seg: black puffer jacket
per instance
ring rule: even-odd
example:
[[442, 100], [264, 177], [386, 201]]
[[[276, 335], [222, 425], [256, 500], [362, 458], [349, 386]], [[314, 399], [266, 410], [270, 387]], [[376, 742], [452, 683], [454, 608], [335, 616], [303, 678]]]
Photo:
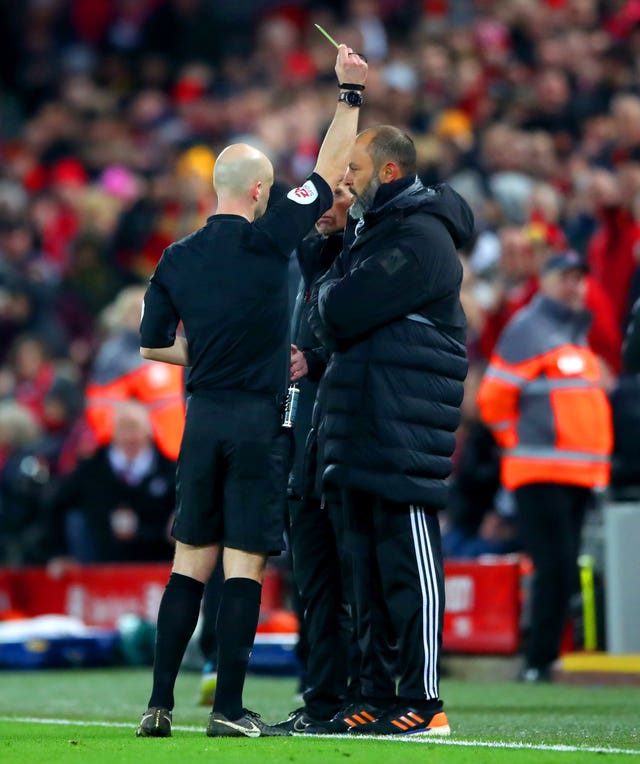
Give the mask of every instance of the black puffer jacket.
[[456, 250], [472, 235], [473, 217], [467, 203], [446, 184], [426, 189], [416, 177], [380, 186], [373, 207], [356, 228], [357, 236], [313, 291], [310, 321], [317, 335], [333, 353], [320, 387], [319, 397], [322, 419], [318, 438], [325, 484], [367, 491], [393, 501], [442, 507], [447, 501], [446, 479], [449, 475], [467, 368], [464, 314], [459, 299], [462, 270]]
[[304, 471], [305, 461], [305, 445], [310, 428], [313, 408], [319, 381], [326, 367], [328, 355], [313, 332], [308, 321], [308, 313], [311, 305], [310, 301], [311, 289], [316, 280], [325, 273], [342, 250], [344, 235], [340, 232], [325, 236], [315, 233], [307, 237], [299, 246], [296, 251], [301, 274], [300, 284], [293, 315], [291, 328], [292, 342], [304, 353], [308, 368], [308, 375], [299, 381], [299, 394], [296, 417], [293, 425], [294, 443], [294, 458], [289, 483], [289, 489], [293, 496], [299, 497], [303, 496], [305, 481]]

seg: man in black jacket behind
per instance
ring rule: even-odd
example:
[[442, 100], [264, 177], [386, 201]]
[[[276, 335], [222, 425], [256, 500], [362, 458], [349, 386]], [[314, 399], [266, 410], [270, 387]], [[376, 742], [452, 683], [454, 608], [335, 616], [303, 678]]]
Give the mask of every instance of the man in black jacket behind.
[[291, 381], [299, 385], [298, 405], [293, 427], [295, 447], [293, 465], [289, 480], [289, 532], [292, 554], [294, 582], [298, 590], [303, 617], [301, 640], [305, 653], [298, 656], [303, 661], [304, 705], [278, 725], [293, 732], [303, 732], [307, 727], [330, 719], [344, 706], [348, 691], [351, 620], [347, 607], [343, 576], [346, 566], [343, 547], [343, 526], [339, 501], [322, 501], [315, 489], [313, 436], [308, 439], [318, 384], [329, 358], [308, 322], [311, 289], [316, 280], [326, 272], [342, 250], [344, 231], [352, 198], [347, 187], [341, 183], [334, 190], [334, 204], [316, 222], [314, 232], [299, 245], [296, 252], [302, 276], [292, 319]]
[[[315, 332], [333, 353], [318, 392], [324, 417], [319, 436], [325, 484], [341, 488], [347, 527], [347, 542], [353, 562], [358, 640], [363, 655], [360, 675], [363, 703], [313, 731], [389, 734], [449, 735], [450, 729], [439, 695], [439, 659], [444, 611], [444, 576], [437, 511], [447, 503], [447, 486], [466, 373], [465, 318], [459, 297], [462, 269], [456, 251], [472, 234], [473, 216], [465, 201], [445, 184], [426, 189], [416, 176], [416, 152], [411, 138], [392, 126], [378, 126], [359, 134], [344, 178], [355, 200], [349, 213], [359, 219], [354, 240], [314, 289], [310, 319]], [[396, 692], [395, 677], [387, 675], [384, 693], [376, 657], [384, 648], [390, 623], [397, 643], [399, 683]]]

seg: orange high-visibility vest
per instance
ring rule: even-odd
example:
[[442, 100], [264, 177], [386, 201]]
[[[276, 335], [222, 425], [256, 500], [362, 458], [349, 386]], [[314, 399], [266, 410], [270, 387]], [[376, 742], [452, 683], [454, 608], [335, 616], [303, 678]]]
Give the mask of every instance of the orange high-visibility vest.
[[536, 482], [562, 483], [587, 487], [606, 486], [609, 480], [613, 436], [610, 406], [603, 387], [600, 362], [586, 344], [588, 316], [577, 314], [544, 296], [537, 296], [531, 304], [517, 313], [504, 330], [481, 383], [477, 401], [483, 421], [489, 426], [502, 449], [501, 474], [503, 485], [509, 489]]
[[136, 335], [134, 348], [130, 347], [131, 343], [127, 341], [123, 342], [118, 338], [108, 341], [98, 355], [92, 377], [86, 388], [86, 418], [100, 446], [108, 443], [112, 437], [115, 408], [119, 402], [134, 399], [143, 404], [148, 410], [155, 442], [164, 455], [175, 461], [178, 457], [184, 426], [185, 413], [183, 371], [181, 366], [145, 360], [139, 354]]

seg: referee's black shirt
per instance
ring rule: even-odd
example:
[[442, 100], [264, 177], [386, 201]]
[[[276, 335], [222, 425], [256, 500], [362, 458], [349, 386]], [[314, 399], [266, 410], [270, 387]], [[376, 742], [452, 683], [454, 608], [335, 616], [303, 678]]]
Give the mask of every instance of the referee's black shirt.
[[170, 347], [174, 344], [178, 322], [182, 320], [188, 345], [191, 365], [186, 390], [245, 390], [280, 395], [285, 392], [289, 376], [289, 336], [288, 263], [289, 255], [333, 202], [331, 187], [315, 172], [301, 187], [292, 190], [268, 208], [264, 215], [252, 224], [241, 216], [221, 214], [211, 216], [203, 227], [166, 248], [151, 279], [145, 296], [141, 328], [141, 346], [152, 348]]

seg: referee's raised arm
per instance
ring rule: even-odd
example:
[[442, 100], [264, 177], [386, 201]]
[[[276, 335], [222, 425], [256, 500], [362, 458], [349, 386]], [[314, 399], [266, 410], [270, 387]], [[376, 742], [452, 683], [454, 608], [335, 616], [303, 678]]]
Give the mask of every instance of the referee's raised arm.
[[337, 185], [344, 175], [348, 159], [348, 153], [354, 142], [358, 124], [358, 114], [368, 70], [367, 63], [349, 47], [341, 43], [338, 50], [335, 69], [340, 89], [339, 99], [334, 117], [321, 146], [314, 170], [318, 174], [333, 188]]

